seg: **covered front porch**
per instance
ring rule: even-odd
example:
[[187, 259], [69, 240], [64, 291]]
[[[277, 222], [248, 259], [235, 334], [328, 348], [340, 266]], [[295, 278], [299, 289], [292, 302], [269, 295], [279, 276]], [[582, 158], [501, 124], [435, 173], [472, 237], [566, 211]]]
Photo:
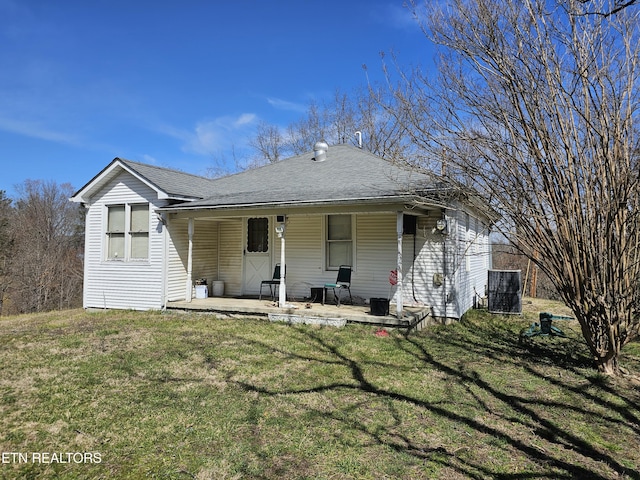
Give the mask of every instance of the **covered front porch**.
[[[286, 283], [278, 302], [253, 303], [248, 313], [274, 313], [288, 311], [289, 301], [297, 302], [293, 311], [321, 312], [322, 316], [345, 315], [344, 311], [327, 312], [316, 303], [308, 309], [304, 300], [313, 296], [312, 291], [337, 280], [338, 265], [349, 265], [351, 269], [351, 293], [360, 307], [348, 305], [350, 316], [369, 323], [383, 323], [369, 312], [368, 302], [373, 298], [390, 298], [395, 305], [389, 313], [400, 325], [411, 323], [404, 314], [412, 316], [415, 311], [408, 305], [428, 305], [435, 308], [443, 290], [431, 282], [434, 272], [443, 271], [441, 255], [443, 235], [434, 233], [436, 221], [443, 214], [415, 209], [405, 216], [405, 205], [360, 205], [334, 206], [329, 210], [322, 208], [291, 209], [286, 215], [276, 215], [283, 210], [265, 209], [257, 211], [186, 211], [169, 215], [167, 224], [170, 243], [168, 251], [166, 308], [183, 308], [191, 310], [215, 310], [219, 303], [226, 312], [228, 299], [233, 299], [234, 307], [239, 308], [245, 299], [256, 299], [264, 281], [274, 279], [276, 265], [284, 265]], [[208, 282], [210, 297], [215, 283], [223, 285], [221, 298], [194, 299], [194, 284], [198, 281]], [[395, 283], [391, 284], [391, 272], [395, 277]]]
[[413, 307], [404, 307], [401, 318], [398, 318], [394, 304], [390, 305], [389, 315], [381, 316], [371, 314], [370, 305], [355, 305], [343, 304], [339, 306], [327, 303], [292, 302], [288, 303], [286, 308], [280, 308], [277, 301], [270, 298], [261, 300], [251, 297], [208, 297], [206, 298], [194, 298], [189, 302], [181, 300], [167, 302], [166, 306], [167, 310], [227, 315], [254, 316], [286, 321], [290, 323], [307, 323], [335, 325], [335, 320], [340, 320], [344, 323], [361, 323], [399, 328], [418, 329], [433, 323], [433, 319], [430, 308], [425, 306]]

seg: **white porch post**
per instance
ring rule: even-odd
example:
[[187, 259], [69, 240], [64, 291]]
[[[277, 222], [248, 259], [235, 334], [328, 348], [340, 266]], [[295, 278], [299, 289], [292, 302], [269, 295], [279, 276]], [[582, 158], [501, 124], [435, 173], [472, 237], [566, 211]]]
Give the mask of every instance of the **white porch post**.
[[280, 267], [280, 275], [279, 298], [279, 307], [284, 308], [286, 304], [286, 293], [285, 270], [285, 235], [283, 231], [281, 238], [281, 244]]
[[285, 272], [286, 268], [285, 257], [285, 237], [286, 227], [285, 223], [281, 223], [276, 229], [277, 234], [281, 241], [280, 264], [280, 268], [279, 301], [278, 306], [283, 309], [286, 305], [286, 291]]
[[403, 240], [403, 212], [398, 210], [397, 215], [397, 275], [396, 310], [398, 319], [401, 319], [403, 315], [403, 270], [402, 272], [403, 258], [402, 246]]
[[194, 224], [194, 219], [189, 217], [188, 222], [188, 253], [187, 272], [187, 276], [185, 288], [185, 300], [190, 303], [192, 299], [193, 272], [192, 274], [193, 252], [193, 246]]

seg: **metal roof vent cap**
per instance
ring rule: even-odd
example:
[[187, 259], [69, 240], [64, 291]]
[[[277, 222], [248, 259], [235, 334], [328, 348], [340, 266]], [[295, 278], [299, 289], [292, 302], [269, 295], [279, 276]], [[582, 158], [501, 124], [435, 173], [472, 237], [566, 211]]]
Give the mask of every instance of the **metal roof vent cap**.
[[320, 141], [315, 143], [314, 148], [314, 160], [317, 162], [321, 162], [326, 160], [328, 148], [329, 148], [327, 143], [323, 141]]

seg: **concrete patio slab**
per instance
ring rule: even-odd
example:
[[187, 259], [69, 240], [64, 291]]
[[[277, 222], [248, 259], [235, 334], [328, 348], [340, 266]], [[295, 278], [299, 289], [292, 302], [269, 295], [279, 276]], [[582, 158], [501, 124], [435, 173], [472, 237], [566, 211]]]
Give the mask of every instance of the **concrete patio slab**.
[[403, 318], [398, 319], [395, 314], [395, 307], [390, 305], [390, 315], [382, 316], [371, 315], [369, 305], [355, 305], [343, 304], [339, 306], [332, 304], [293, 302], [287, 304], [286, 308], [281, 308], [273, 300], [259, 300], [255, 298], [212, 297], [201, 299], [194, 299], [190, 302], [182, 301], [167, 302], [166, 310], [176, 310], [206, 313], [266, 317], [270, 315], [287, 315], [296, 317], [304, 324], [304, 317], [343, 320], [348, 323], [363, 323], [402, 328], [409, 328], [427, 322], [431, 319], [430, 308], [426, 306], [405, 307]]

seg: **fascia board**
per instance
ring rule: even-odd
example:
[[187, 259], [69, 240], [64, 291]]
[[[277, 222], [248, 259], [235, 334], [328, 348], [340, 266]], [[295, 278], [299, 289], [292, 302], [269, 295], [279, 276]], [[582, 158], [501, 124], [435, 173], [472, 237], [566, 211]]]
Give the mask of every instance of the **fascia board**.
[[[84, 186], [70, 198], [71, 201], [79, 203], [90, 203], [90, 198], [106, 184], [109, 180], [115, 176], [114, 173], [116, 169], [120, 169], [130, 174], [143, 183], [152, 189], [157, 193], [159, 199], [175, 199], [173, 197], [143, 176], [131, 169], [118, 158], [116, 158], [106, 167]], [[182, 197], [177, 200], [184, 200]]]

